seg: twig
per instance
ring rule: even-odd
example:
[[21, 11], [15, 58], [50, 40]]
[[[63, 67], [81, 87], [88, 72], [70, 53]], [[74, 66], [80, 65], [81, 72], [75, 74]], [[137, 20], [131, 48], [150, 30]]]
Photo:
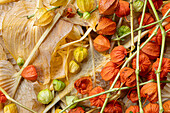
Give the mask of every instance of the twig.
[[[165, 31], [161, 23], [162, 22], [157, 23], [159, 24], [161, 30], [162, 38], [162, 42], [161, 51], [159, 65], [157, 71], [155, 72], [157, 76], [157, 83], [158, 91], [159, 105], [159, 113], [163, 113], [164, 110], [162, 104], [161, 92], [160, 79], [160, 75], [162, 63], [164, 51], [165, 43]], [[155, 16], [158, 22], [160, 20], [156, 10], [152, 1], [153, 0], [149, 0], [149, 2], [153, 11]]]

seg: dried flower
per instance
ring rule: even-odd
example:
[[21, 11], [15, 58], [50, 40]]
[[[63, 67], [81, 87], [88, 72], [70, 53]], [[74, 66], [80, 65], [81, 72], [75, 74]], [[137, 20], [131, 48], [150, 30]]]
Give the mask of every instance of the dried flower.
[[42, 90], [39, 92], [37, 97], [39, 102], [43, 103], [44, 104], [48, 104], [52, 101], [53, 97], [53, 96], [52, 92], [48, 89], [43, 89], [45, 90]]
[[85, 112], [82, 107], [77, 107], [75, 108], [70, 110], [68, 113], [85, 113]]
[[128, 93], [127, 96], [127, 98], [133, 102], [134, 103], [138, 101], [138, 97], [137, 90], [136, 88], [131, 88]]
[[78, 92], [84, 95], [85, 94], [87, 94], [91, 91], [92, 87], [92, 81], [90, 77], [83, 77], [75, 81], [74, 86]]
[[[55, 112], [56, 113], [58, 113], [63, 110], [60, 109], [56, 109]], [[67, 112], [62, 112], [65, 113]]]
[[[161, 45], [162, 43], [162, 38], [161, 29], [159, 28], [156, 35], [151, 39], [151, 41], [157, 43], [155, 44]], [[155, 28], [151, 28], [153, 29], [149, 31], [149, 38], [153, 32], [154, 31], [156, 27], [153, 27]]]
[[[153, 3], [156, 10], [160, 8], [162, 6], [163, 2], [163, 0], [152, 0]], [[147, 5], [149, 9], [152, 9], [148, 0]]]
[[59, 80], [55, 79], [54, 81], [53, 79], [53, 86], [55, 91], [62, 91], [65, 87], [66, 86], [65, 83]]
[[[145, 76], [146, 72], [148, 72], [149, 69], [151, 64], [151, 61], [150, 61], [148, 56], [142, 53], [139, 55], [139, 64], [140, 74], [141, 76]], [[132, 65], [133, 69], [136, 69], [136, 57], [132, 59]]]
[[0, 103], [5, 103], [7, 100], [6, 96], [0, 91]]
[[[155, 22], [155, 21], [151, 14], [149, 13], [145, 13], [143, 23], [142, 25], [144, 26], [152, 23]], [[138, 23], [140, 26], [140, 23], [142, 15], [140, 15], [140, 17], [138, 19]], [[145, 29], [149, 29], [153, 27], [154, 26], [156, 25], [152, 25], [150, 26], [145, 28]]]
[[36, 80], [38, 76], [36, 70], [36, 68], [32, 65], [28, 65], [30, 66], [25, 67], [21, 74], [22, 77], [28, 80], [35, 81]]
[[75, 7], [71, 5], [70, 4], [68, 8], [66, 8], [65, 13], [64, 17], [65, 15], [67, 18], [71, 18], [75, 16], [73, 15], [75, 15], [77, 11]]
[[[76, 96], [66, 96], [66, 101], [67, 105], [68, 105], [72, 104], [75, 100], [78, 100], [78, 97]], [[77, 105], [77, 103], [73, 104], [72, 106], [70, 106], [70, 109], [72, 109], [76, 107]]]
[[93, 0], [77, 0], [77, 5], [80, 10], [84, 12], [90, 12], [92, 10], [95, 3], [95, 1]]
[[106, 15], [110, 15], [114, 14], [115, 10], [116, 9], [119, 2], [117, 1], [119, 0], [100, 0], [99, 3], [99, 10], [100, 14]]
[[160, 53], [160, 46], [153, 42], [149, 42], [140, 50], [147, 55], [151, 60], [153, 60], [159, 57]]
[[18, 113], [17, 106], [13, 103], [11, 104], [9, 104], [4, 107], [4, 113]]
[[118, 65], [122, 63], [127, 55], [127, 52], [125, 48], [121, 45], [116, 47], [115, 47], [110, 54], [112, 62], [117, 64]]
[[[170, 28], [170, 23], [165, 26], [165, 31], [169, 30]], [[170, 31], [168, 32], [167, 32], [166, 36], [170, 38]]]
[[96, 29], [97, 31], [96, 32], [101, 35], [113, 35], [116, 31], [116, 23], [110, 19], [105, 17], [104, 17], [100, 18], [100, 19]]
[[[168, 72], [170, 72], [170, 59], [166, 58], [163, 58], [161, 68], [160, 78], [163, 78], [167, 76]], [[156, 62], [153, 63], [152, 67], [152, 71], [155, 72], [158, 68], [160, 59], [158, 57], [156, 61]]]
[[109, 49], [110, 48], [110, 44], [109, 40], [105, 37], [101, 35], [99, 35], [94, 39], [93, 43], [95, 50], [97, 50], [99, 52], [103, 52]]
[[69, 72], [75, 74], [79, 72], [80, 70], [80, 66], [73, 60], [71, 60], [69, 64]]
[[159, 113], [159, 105], [157, 103], [153, 104], [154, 103], [150, 103], [146, 105], [143, 110], [144, 110], [144, 113]]
[[129, 3], [126, 1], [121, 0], [120, 2], [119, 0], [118, 8], [117, 6], [115, 14], [119, 17], [124, 17], [129, 15], [130, 14], [130, 10]]
[[118, 73], [119, 72], [119, 68], [118, 68], [117, 64], [116, 64], [111, 61], [109, 61], [104, 67], [101, 72], [102, 79], [104, 79], [106, 81], [111, 80], [109, 79], [115, 78], [115, 77]]
[[114, 101], [109, 102], [106, 106], [104, 110], [104, 113], [122, 113], [122, 108], [120, 104], [119, 105], [118, 101], [112, 100]]
[[119, 27], [117, 32], [119, 36], [122, 36], [130, 32], [131, 32], [131, 30], [128, 26], [122, 25], [123, 26]]
[[125, 113], [130, 113], [130, 111], [133, 113], [138, 113], [139, 111], [139, 106], [137, 105], [133, 105], [135, 106], [130, 106], [128, 109], [127, 108]]
[[133, 2], [133, 7], [135, 12], [142, 12], [144, 4], [144, 2], [140, 0], [137, 0]]
[[163, 104], [164, 113], [170, 113], [170, 100], [169, 100], [165, 102]]
[[124, 82], [126, 86], [131, 87], [135, 86], [136, 84], [136, 79], [135, 70], [131, 68], [127, 67], [124, 67], [124, 68], [120, 70], [120, 80], [124, 85]]
[[[120, 88], [121, 85], [120, 78], [119, 78], [116, 83], [114, 87], [115, 88]], [[111, 86], [113, 82], [115, 79], [116, 78], [112, 78], [110, 81], [109, 85], [110, 83], [110, 87]]]
[[141, 97], [145, 97], [149, 102], [156, 102], [158, 99], [158, 94], [157, 87], [157, 83], [155, 83], [151, 82], [153, 83], [148, 83], [144, 85], [141, 89]]
[[[166, 13], [170, 8], [170, 3], [166, 3], [168, 4], [165, 4], [161, 10], [163, 17]], [[170, 22], [170, 17], [169, 17], [165, 19], [166, 21]], [[170, 14], [170, 13], [168, 14], [169, 16]]]
[[24, 59], [20, 57], [18, 57], [17, 61], [17, 65], [20, 66], [22, 66], [24, 63]]
[[[90, 99], [89, 98], [91, 105], [92, 106], [102, 107], [106, 98], [106, 94], [101, 95]], [[99, 86], [96, 87], [90, 91], [89, 96], [90, 96], [106, 91], [104, 89]]]
[[88, 54], [88, 50], [86, 48], [82, 47], [77, 47], [74, 51], [73, 55], [74, 55], [75, 60], [80, 63], [81, 62], [85, 59], [87, 58]]

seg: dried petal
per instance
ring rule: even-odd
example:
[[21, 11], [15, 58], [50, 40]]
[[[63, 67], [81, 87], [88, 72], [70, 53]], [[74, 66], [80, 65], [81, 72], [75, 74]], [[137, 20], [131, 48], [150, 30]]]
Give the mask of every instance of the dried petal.
[[99, 10], [100, 14], [106, 15], [110, 15], [114, 14], [115, 9], [116, 9], [119, 2], [117, 1], [119, 0], [100, 0], [99, 3]]
[[[160, 78], [163, 78], [167, 76], [168, 72], [170, 72], [170, 59], [166, 58], [163, 58], [161, 68]], [[156, 61], [156, 62], [153, 63], [152, 67], [152, 71], [155, 72], [158, 68], [160, 59], [158, 57]]]
[[[90, 99], [89, 98], [91, 105], [92, 106], [102, 107], [106, 98], [106, 94], [101, 95]], [[96, 87], [90, 91], [89, 96], [90, 96], [106, 91], [104, 89], [99, 86]]]
[[[169, 30], [170, 28], [170, 23], [165, 26], [165, 31]], [[168, 32], [167, 32], [166, 36], [170, 38], [170, 31]]]
[[98, 34], [103, 35], [113, 35], [116, 31], [116, 23], [110, 19], [105, 17], [102, 17], [99, 21], [98, 25], [96, 29]]
[[[114, 87], [115, 88], [120, 88], [121, 84], [120, 79], [118, 79]], [[110, 87], [111, 86], [113, 82], [115, 79], [116, 78], [112, 78], [110, 81], [109, 85], [110, 83]]]
[[117, 65], [121, 64], [124, 60], [127, 54], [127, 52], [125, 48], [121, 45], [116, 47], [115, 47], [110, 54], [112, 62], [117, 64]]
[[[145, 13], [143, 23], [142, 25], [144, 26], [152, 23], [155, 22], [155, 21], [151, 14], [149, 13]], [[140, 26], [141, 16], [143, 15], [140, 15], [139, 19], [138, 17], [138, 23]], [[149, 29], [153, 27], [154, 26], [156, 25], [152, 25], [150, 26], [145, 28], [145, 29]]]
[[[150, 61], [148, 56], [142, 53], [139, 55], [139, 63], [140, 75], [143, 76], [147, 73], [145, 72], [149, 72], [147, 71], [151, 69], [149, 68], [151, 64], [151, 61]], [[136, 69], [136, 58], [137, 57], [133, 58], [132, 63], [133, 70], [134, 69]]]
[[133, 89], [130, 89], [127, 95], [127, 98], [133, 102], [134, 103], [138, 101], [137, 89], [135, 88], [131, 88]]
[[169, 100], [165, 102], [163, 104], [164, 113], [170, 113], [170, 100]]
[[150, 103], [146, 105], [143, 110], [144, 110], [144, 113], [159, 113], [159, 105], [157, 104]]
[[115, 14], [119, 17], [124, 17], [129, 15], [130, 14], [130, 10], [129, 3], [126, 1], [121, 0], [120, 2], [119, 0], [118, 8], [117, 6]]
[[85, 112], [82, 107], [77, 107], [75, 108], [70, 110], [68, 113], [85, 113]]
[[[166, 3], [168, 4], [165, 4], [161, 10], [163, 17], [166, 13], [170, 8], [170, 3]], [[170, 22], [170, 17], [169, 17], [165, 19], [166, 21]], [[170, 14], [170, 13], [168, 14], [169, 16]]]
[[111, 61], [109, 61], [104, 67], [101, 72], [101, 75], [104, 80], [107, 81], [111, 79], [116, 77], [117, 73], [119, 72], [119, 68], [116, 67], [118, 67], [117, 64], [116, 64]]
[[[155, 44], [161, 45], [162, 43], [162, 38], [161, 29], [159, 28], [156, 35], [151, 39], [151, 41], [157, 43]], [[149, 31], [149, 33], [148, 37], [150, 37], [153, 32], [154, 31], [156, 27], [153, 27], [155, 28], [151, 28], [153, 29]]]
[[109, 102], [106, 106], [104, 110], [104, 113], [122, 113], [122, 108], [120, 104], [119, 105], [118, 101], [112, 100], [114, 101]]
[[157, 87], [157, 83], [155, 83], [151, 82], [153, 83], [148, 83], [144, 85], [141, 89], [141, 97], [145, 97], [149, 102], [156, 102], [158, 99], [158, 94]]
[[137, 105], [133, 105], [135, 106], [130, 106], [126, 111], [125, 113], [130, 113], [130, 111], [134, 113], [138, 113], [139, 111], [139, 106]]
[[[163, 2], [163, 0], [152, 0], [153, 3], [156, 10], [160, 8], [162, 6]], [[149, 9], [152, 9], [148, 0], [147, 5]]]
[[55, 6], [62, 6], [67, 4], [68, 0], [51, 0], [50, 5]]
[[159, 57], [160, 53], [160, 46], [153, 42], [149, 42], [140, 50], [147, 55], [151, 60], [153, 60]]
[[124, 68], [120, 70], [120, 80], [123, 84], [124, 82], [126, 86], [131, 87], [135, 86], [136, 84], [136, 79], [135, 70], [131, 68], [127, 67], [124, 67]]
[[97, 50], [99, 52], [103, 52], [109, 49], [110, 48], [110, 44], [109, 40], [105, 37], [101, 35], [98, 35], [94, 40], [93, 42], [95, 50]]
[[93, 8], [95, 1], [93, 0], [77, 0], [77, 5], [80, 10], [84, 12], [90, 12]]
[[83, 77], [75, 81], [74, 86], [78, 92], [84, 95], [85, 94], [89, 93], [91, 91], [92, 87], [92, 81], [90, 77]]

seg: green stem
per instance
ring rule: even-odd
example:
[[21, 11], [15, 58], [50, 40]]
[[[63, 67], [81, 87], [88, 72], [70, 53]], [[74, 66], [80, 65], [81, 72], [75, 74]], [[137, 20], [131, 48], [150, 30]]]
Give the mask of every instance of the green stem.
[[4, 89], [0, 87], [0, 91], [5, 95], [7, 99], [20, 106], [29, 111], [33, 113], [38, 113], [33, 110], [23, 105], [12, 98], [10, 97]]
[[[140, 113], [144, 113], [142, 107], [141, 97], [140, 94], [139, 79], [139, 71], [140, 73], [139, 65], [139, 61], [140, 47], [140, 42], [141, 32], [143, 31], [139, 30], [138, 33], [138, 38], [137, 49], [136, 64], [136, 75], [137, 89], [138, 99], [139, 103]], [[142, 14], [141, 21], [139, 27], [139, 28], [142, 27], [143, 22], [146, 9], [147, 0], [145, 0], [145, 1]]]
[[93, 13], [97, 8], [98, 10], [98, 6], [97, 4], [96, 8], [89, 12], [90, 14]]
[[[161, 92], [160, 79], [160, 75], [162, 63], [164, 51], [165, 43], [165, 31], [161, 23], [162, 22], [157, 23], [159, 24], [161, 30], [162, 36], [162, 42], [161, 51], [159, 65], [157, 71], [156, 70], [157, 80], [158, 93], [159, 103], [159, 113], [163, 113], [164, 110], [162, 104]], [[153, 11], [155, 16], [158, 22], [160, 20], [156, 10], [152, 1], [153, 0], [149, 0], [149, 2]]]
[[[80, 99], [79, 99], [75, 101], [71, 104], [66, 107], [61, 111], [58, 113], [63, 113], [65, 111], [71, 106], [76, 103], [86, 100], [99, 96], [107, 93], [115, 92], [121, 90], [130, 89], [135, 87], [136, 86], [132, 87], [127, 87], [115, 88], [108, 90], [104, 92], [103, 92], [90, 96]], [[142, 86], [148, 83], [155, 82], [157, 82], [153, 79], [151, 80], [150, 80], [146, 82], [139, 84], [139, 86]], [[161, 81], [161, 83], [170, 83], [170, 81]]]
[[166, 31], [167, 34], [170, 30], [170, 29]]

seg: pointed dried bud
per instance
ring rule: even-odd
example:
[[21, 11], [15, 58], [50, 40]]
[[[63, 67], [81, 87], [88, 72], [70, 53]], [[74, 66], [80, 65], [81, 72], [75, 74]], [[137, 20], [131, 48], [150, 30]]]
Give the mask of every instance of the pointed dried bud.
[[126, 1], [121, 0], [120, 2], [119, 0], [119, 4], [117, 8], [116, 7], [116, 11], [115, 14], [119, 17], [124, 17], [129, 15], [130, 14], [130, 10], [129, 3]]
[[74, 55], [75, 60], [78, 62], [82, 62], [83, 60], [87, 58], [88, 54], [88, 50], [86, 48], [82, 47], [77, 47], [74, 51], [73, 55]]

